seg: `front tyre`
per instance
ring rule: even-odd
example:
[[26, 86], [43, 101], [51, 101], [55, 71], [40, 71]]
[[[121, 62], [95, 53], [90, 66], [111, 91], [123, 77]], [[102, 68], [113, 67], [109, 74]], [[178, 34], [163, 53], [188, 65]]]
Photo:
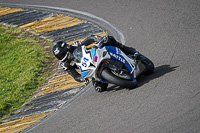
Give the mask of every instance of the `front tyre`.
[[154, 65], [152, 61], [146, 57], [144, 56], [139, 57], [142, 58], [142, 62], [143, 62], [146, 68], [144, 72], [144, 75], [149, 75], [153, 73], [154, 71]]
[[121, 73], [117, 73], [117, 72], [112, 70], [108, 68], [105, 68], [101, 73], [102, 78], [103, 78], [111, 83], [112, 83], [125, 88], [129, 88], [131, 89], [136, 87], [137, 85], [137, 81], [133, 76], [128, 73], [125, 72]]

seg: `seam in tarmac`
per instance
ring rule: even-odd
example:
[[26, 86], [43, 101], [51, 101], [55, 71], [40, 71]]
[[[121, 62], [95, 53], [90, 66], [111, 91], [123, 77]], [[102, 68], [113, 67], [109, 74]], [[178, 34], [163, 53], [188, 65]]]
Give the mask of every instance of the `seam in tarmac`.
[[[32, 5], [13, 4], [0, 3], [1, 6], [15, 7], [22, 8], [30, 8], [43, 10], [47, 10], [59, 12], [77, 17], [78, 18], [85, 19], [85, 20], [93, 22], [102, 27], [108, 31], [113, 34], [113, 35], [116, 39], [117, 40], [123, 44], [125, 44], [125, 40], [124, 36], [118, 29], [113, 26], [108, 22], [101, 18], [86, 12], [79, 11], [71, 9], [62, 8], [46, 6]], [[20, 132], [25, 133], [38, 126], [42, 123], [50, 118], [56, 114], [69, 106], [83, 94], [91, 88], [92, 84], [93, 83], [90, 83], [83, 89], [78, 93], [69, 101], [63, 105], [62, 106], [62, 107], [50, 115], [46, 117], [39, 122], [33, 125], [28, 128], [27, 128]]]

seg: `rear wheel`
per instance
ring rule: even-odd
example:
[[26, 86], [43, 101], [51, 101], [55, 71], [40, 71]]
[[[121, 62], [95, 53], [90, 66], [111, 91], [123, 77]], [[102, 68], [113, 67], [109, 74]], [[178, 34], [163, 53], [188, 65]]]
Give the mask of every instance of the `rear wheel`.
[[124, 71], [122, 71], [118, 72], [110, 69], [108, 68], [104, 68], [101, 74], [101, 75], [104, 79], [112, 83], [122, 87], [129, 88], [135, 88], [137, 85], [137, 81], [133, 76], [128, 73]]

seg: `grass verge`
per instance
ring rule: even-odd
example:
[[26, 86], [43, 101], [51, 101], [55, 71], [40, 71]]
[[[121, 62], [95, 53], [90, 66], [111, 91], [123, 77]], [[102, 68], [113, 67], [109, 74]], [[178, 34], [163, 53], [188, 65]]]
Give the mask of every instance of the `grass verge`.
[[25, 102], [31, 99], [34, 93], [36, 93], [43, 84], [47, 81], [50, 73], [56, 68], [56, 64], [52, 54], [51, 49], [53, 45], [51, 42], [48, 42], [41, 38], [37, 36], [23, 30], [9, 26], [5, 26], [0, 24], [0, 118], [6, 115], [10, 115], [12, 111], [17, 109]]

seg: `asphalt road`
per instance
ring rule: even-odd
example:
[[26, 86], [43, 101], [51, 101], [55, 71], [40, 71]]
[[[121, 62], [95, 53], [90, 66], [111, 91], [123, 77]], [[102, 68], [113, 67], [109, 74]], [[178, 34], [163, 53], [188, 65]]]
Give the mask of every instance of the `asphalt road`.
[[154, 74], [150, 76], [141, 78], [138, 87], [132, 90], [128, 90], [111, 86], [108, 91], [101, 93], [97, 93], [91, 88], [71, 104], [48, 119], [32, 129], [28, 132], [61, 133], [61, 132], [80, 133], [90, 132], [121, 133], [123, 132], [132, 133], [196, 133], [200, 132], [200, 85], [199, 81], [200, 77], [200, 26], [200, 1], [196, 0], [108, 0], [86, 0], [82, 1], [78, 0], [45, 0], [41, 1], [33, 0], [0, 0], [0, 3], [9, 3], [50, 6], [66, 8], [78, 10], [90, 13], [94, 15], [102, 18], [109, 22], [124, 34], [126, 45], [132, 46], [151, 59], [154, 63], [156, 68]]

